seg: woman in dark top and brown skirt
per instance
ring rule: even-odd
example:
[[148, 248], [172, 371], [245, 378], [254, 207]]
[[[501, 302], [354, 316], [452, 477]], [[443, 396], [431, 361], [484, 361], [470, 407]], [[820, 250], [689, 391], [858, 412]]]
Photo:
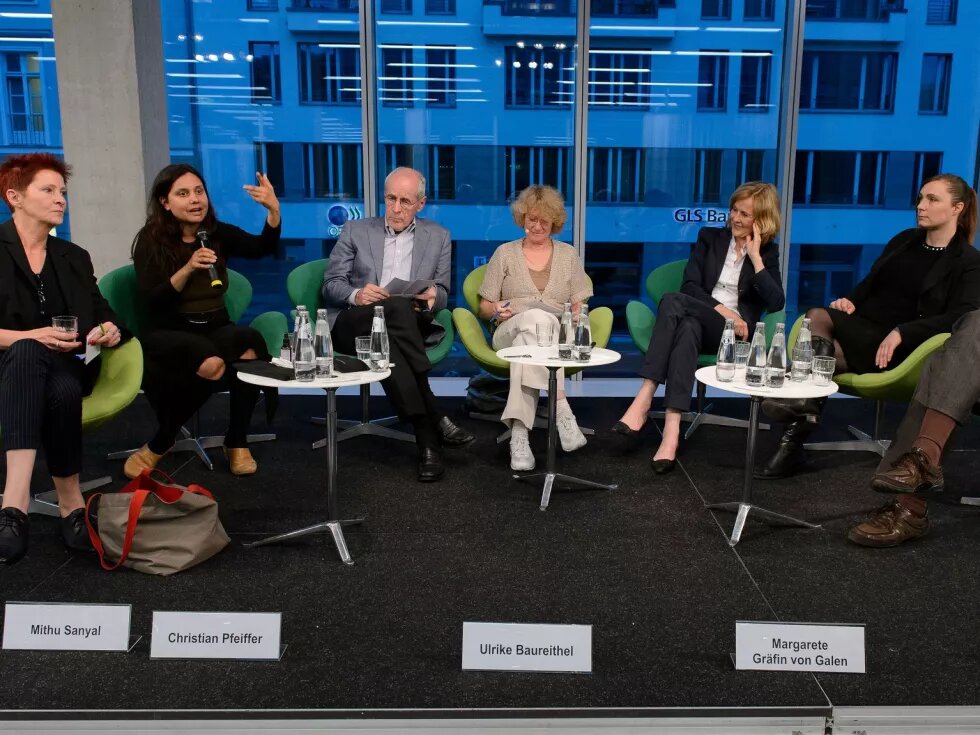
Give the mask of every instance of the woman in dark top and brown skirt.
[[[221, 385], [230, 391], [230, 418], [224, 446], [232, 474], [252, 475], [258, 468], [247, 446], [247, 428], [259, 393], [257, 388], [234, 379], [232, 363], [245, 359], [271, 359], [264, 341], [258, 331], [231, 322], [223, 301], [228, 284], [227, 258], [233, 256], [257, 258], [275, 253], [280, 239], [280, 213], [278, 200], [266, 175], [257, 174], [258, 186], [244, 186], [249, 195], [269, 211], [262, 232], [258, 237], [218, 220], [209, 202], [206, 186], [200, 174], [189, 164], [170, 164], [155, 178], [148, 204], [147, 222], [134, 239], [132, 251], [141, 296], [147, 310], [147, 323], [141, 336], [145, 358], [143, 389], [155, 411], [160, 426], [154, 438], [127, 459], [124, 470], [127, 477], [136, 477], [144, 468], [152, 468], [173, 447], [177, 433], [226, 377], [231, 378]], [[213, 267], [221, 285], [213, 286], [209, 271]], [[198, 233], [207, 232], [206, 245]]]
[[[980, 307], [980, 254], [972, 246], [977, 224], [977, 195], [961, 177], [942, 173], [923, 183], [916, 205], [918, 227], [903, 231], [890, 240], [866, 277], [855, 288], [850, 296], [833, 301], [828, 307], [810, 308], [805, 315], [811, 320], [814, 355], [836, 357], [836, 372], [864, 373], [882, 371], [899, 365], [916, 347], [934, 335], [949, 331], [959, 317]], [[768, 400], [762, 403], [763, 411], [771, 418], [788, 424], [775, 454], [756, 473], [757, 477], [772, 478], [791, 475], [806, 461], [802, 443], [817, 425], [825, 399]]]

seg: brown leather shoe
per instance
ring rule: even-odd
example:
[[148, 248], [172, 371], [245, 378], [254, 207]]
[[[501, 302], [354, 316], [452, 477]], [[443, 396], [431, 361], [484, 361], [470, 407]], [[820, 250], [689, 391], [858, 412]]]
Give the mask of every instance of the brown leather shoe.
[[239, 448], [228, 448], [226, 447], [224, 451], [229, 463], [230, 472], [237, 476], [251, 475], [256, 473], [257, 469], [257, 464], [247, 447]]
[[848, 539], [859, 545], [878, 548], [893, 547], [910, 540], [924, 536], [929, 530], [928, 515], [918, 516], [897, 502], [882, 507], [868, 517], [865, 521], [852, 527], [848, 533]]
[[893, 462], [890, 470], [876, 474], [871, 482], [872, 489], [882, 492], [905, 493], [930, 492], [942, 492], [945, 486], [942, 467], [932, 464], [926, 454], [919, 447], [914, 447], [912, 450], [900, 456]]
[[157, 454], [148, 448], [148, 445], [144, 445], [128, 457], [124, 465], [123, 471], [126, 477], [130, 479], [134, 479], [145, 469], [152, 469], [156, 467], [159, 462], [167, 453], [161, 454]]

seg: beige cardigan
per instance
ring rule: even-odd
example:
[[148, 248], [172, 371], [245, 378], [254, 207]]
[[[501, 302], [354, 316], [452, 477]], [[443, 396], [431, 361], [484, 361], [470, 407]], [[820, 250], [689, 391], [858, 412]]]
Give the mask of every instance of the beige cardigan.
[[509, 300], [512, 312], [516, 314], [526, 310], [529, 304], [539, 300], [559, 310], [568, 302], [574, 303], [587, 300], [593, 295], [591, 282], [575, 249], [566, 243], [555, 241], [551, 262], [550, 278], [543, 293], [538, 291], [533, 282], [523, 254], [521, 239], [499, 245], [488, 263], [479, 295], [489, 301]]

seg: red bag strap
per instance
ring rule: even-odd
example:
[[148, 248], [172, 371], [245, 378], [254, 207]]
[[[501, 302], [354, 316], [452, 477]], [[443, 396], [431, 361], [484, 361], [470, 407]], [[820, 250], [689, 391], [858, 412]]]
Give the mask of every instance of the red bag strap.
[[124, 563], [130, 553], [141, 510], [150, 491], [144, 490], [133, 490], [130, 502], [126, 531], [119, 559], [113, 564], [107, 563], [105, 559], [104, 548], [98, 534], [94, 528], [90, 517], [92, 502], [103, 494], [96, 494], [90, 497], [86, 503], [85, 518], [87, 528], [91, 542], [99, 557], [101, 566], [107, 571], [115, 570]]

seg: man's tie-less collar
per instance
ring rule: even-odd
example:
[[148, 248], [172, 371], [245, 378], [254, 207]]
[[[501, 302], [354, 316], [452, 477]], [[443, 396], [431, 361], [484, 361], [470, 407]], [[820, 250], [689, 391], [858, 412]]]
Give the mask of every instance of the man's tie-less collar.
[[410, 233], [414, 234], [416, 227], [417, 220], [413, 219], [409, 226], [400, 232], [395, 232], [392, 227], [388, 223], [386, 218], [385, 220], [384, 227], [387, 236], [394, 237], [403, 233]]

